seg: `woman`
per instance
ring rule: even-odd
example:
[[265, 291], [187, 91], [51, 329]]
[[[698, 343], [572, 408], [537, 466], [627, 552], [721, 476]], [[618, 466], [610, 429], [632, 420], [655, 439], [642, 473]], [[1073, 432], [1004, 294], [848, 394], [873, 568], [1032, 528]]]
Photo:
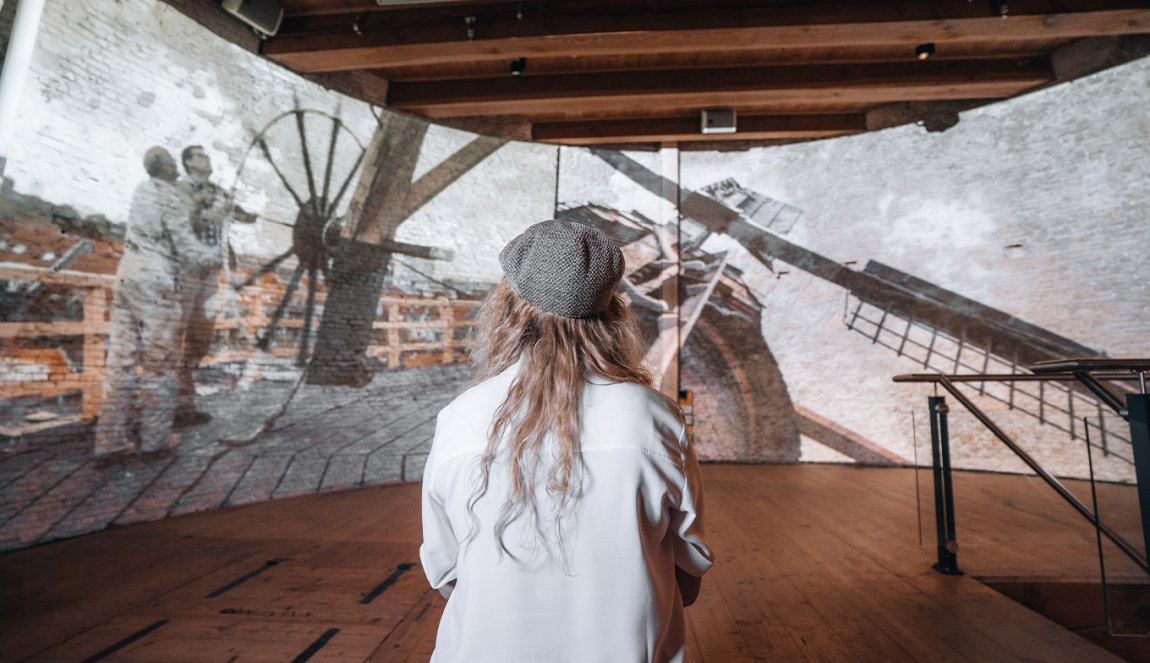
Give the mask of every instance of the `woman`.
[[441, 411], [423, 479], [423, 544], [419, 554], [430, 584], [449, 598], [437, 635], [433, 662], [676, 662], [686, 660], [684, 606], [693, 602], [713, 557], [703, 538], [701, 476], [678, 406], [652, 388], [634, 322], [624, 300], [615, 292], [624, 270], [623, 253], [604, 233], [575, 223], [544, 221], [512, 240], [499, 255], [505, 276], [488, 297], [481, 312], [478, 382]]

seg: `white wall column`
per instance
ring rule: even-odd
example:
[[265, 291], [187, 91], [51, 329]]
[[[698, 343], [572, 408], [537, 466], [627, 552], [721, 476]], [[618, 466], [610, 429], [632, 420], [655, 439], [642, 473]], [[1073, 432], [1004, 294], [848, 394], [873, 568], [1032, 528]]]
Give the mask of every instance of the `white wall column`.
[[[679, 275], [677, 274], [663, 282], [662, 297], [669, 309], [659, 317], [661, 353], [657, 378], [660, 391], [678, 401], [679, 387], [679, 364], [681, 347], [680, 328]], [[676, 255], [667, 257], [682, 262], [678, 255], [680, 164], [680, 153], [677, 144], [664, 144], [660, 150], [660, 172], [663, 184], [663, 190], [659, 222], [663, 224], [662, 229], [665, 240], [664, 244], [673, 247]]]
[[17, 8], [2, 70], [0, 74], [0, 178], [3, 175], [15, 132], [20, 100], [33, 55], [35, 42], [44, 5], [44, 0], [7, 0], [19, 2]]

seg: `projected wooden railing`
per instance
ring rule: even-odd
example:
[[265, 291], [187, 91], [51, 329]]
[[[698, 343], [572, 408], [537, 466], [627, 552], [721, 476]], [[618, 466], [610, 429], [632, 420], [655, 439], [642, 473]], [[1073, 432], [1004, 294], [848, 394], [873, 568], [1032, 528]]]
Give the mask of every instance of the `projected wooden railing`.
[[[5, 348], [0, 360], [5, 365], [0, 390], [0, 400], [31, 396], [47, 399], [79, 392], [82, 396], [79, 414], [39, 421], [35, 416], [14, 432], [28, 432], [81, 422], [97, 416], [101, 402], [105, 345], [108, 328], [107, 313], [115, 280], [112, 276], [29, 267], [22, 265], [0, 265], [0, 280], [27, 281], [83, 291], [83, 320], [0, 322], [0, 338]], [[82, 338], [82, 351], [78, 362], [71, 360], [61, 347], [21, 347], [21, 341], [35, 339], [41, 343], [45, 338]]]
[[[384, 360], [389, 368], [409, 367], [465, 361], [473, 342], [474, 317], [481, 301], [385, 294], [379, 300], [382, 317], [373, 322], [373, 341], [368, 348], [368, 354]], [[269, 327], [271, 316], [267, 313], [282, 297], [282, 285], [266, 286], [267, 279], [240, 291], [233, 305], [224, 306], [215, 323], [218, 347], [240, 347], [209, 356], [204, 363], [218, 363], [251, 359], [254, 355], [254, 340]], [[306, 299], [306, 289], [301, 287], [276, 325], [274, 338], [267, 353], [280, 357], [291, 357], [296, 355], [304, 322], [303, 315]], [[326, 292], [316, 293], [316, 307], [321, 311], [326, 299]]]
[[[106, 342], [109, 331], [108, 313], [116, 280], [114, 276], [9, 263], [0, 265], [0, 281], [22, 282], [82, 293], [81, 319], [0, 322], [0, 402], [29, 397], [43, 400], [79, 395], [80, 412], [38, 420], [35, 413], [21, 424], [0, 427], [0, 433], [11, 436], [92, 420], [99, 412], [103, 388]], [[373, 322], [375, 333], [367, 353], [384, 361], [389, 368], [465, 362], [473, 342], [474, 317], [480, 301], [386, 294], [380, 300], [381, 318]], [[258, 287], [247, 288], [222, 310], [214, 323], [216, 342], [202, 366], [252, 360], [258, 355], [254, 341], [270, 321], [266, 308], [281, 298], [282, 286], [274, 278]], [[274, 342], [266, 354], [286, 359], [295, 356], [303, 320], [292, 316], [294, 305], [278, 324]], [[80, 345], [79, 359], [64, 350], [67, 343]], [[320, 292], [316, 302], [322, 306], [324, 295]]]

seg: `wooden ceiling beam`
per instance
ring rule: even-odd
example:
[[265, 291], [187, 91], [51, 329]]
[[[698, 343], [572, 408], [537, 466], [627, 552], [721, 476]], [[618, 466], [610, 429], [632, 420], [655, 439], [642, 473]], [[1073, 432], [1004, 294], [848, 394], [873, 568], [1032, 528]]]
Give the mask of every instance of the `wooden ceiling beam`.
[[[770, 7], [751, 10], [702, 10], [661, 13], [650, 11], [619, 14], [612, 12], [574, 14], [559, 18], [531, 18], [530, 8], [522, 21], [500, 14], [485, 18], [481, 8], [463, 8], [449, 20], [403, 24], [390, 13], [329, 16], [287, 21], [281, 33], [263, 43], [262, 54], [300, 72], [434, 65], [462, 61], [507, 61], [520, 57], [585, 57], [635, 54], [738, 50], [760, 48], [765, 44], [784, 49], [850, 47], [935, 42], [943, 52], [947, 44], [998, 43], [1047, 39], [1070, 39], [1150, 32], [1150, 8], [1138, 2], [1039, 2], [1011, 1], [1009, 19], [991, 15], [986, 2], [962, 2], [881, 4], [842, 3], [833, 5]], [[475, 14], [476, 22], [469, 26], [463, 18], [469, 11]]]
[[341, 71], [309, 74], [300, 74], [304, 77], [324, 87], [378, 106], [386, 105], [389, 84], [387, 80], [368, 71]]
[[842, 114], [838, 115], [808, 115], [786, 116], [741, 115], [737, 117], [737, 132], [729, 134], [701, 134], [699, 117], [661, 118], [644, 118], [587, 122], [570, 122], [534, 123], [531, 139], [541, 142], [551, 142], [572, 145], [592, 145], [633, 143], [789, 139], [805, 139], [824, 138], [866, 132], [866, 123], [864, 114]]
[[417, 82], [392, 82], [389, 89], [388, 106], [430, 118], [483, 115], [540, 115], [625, 106], [658, 109], [659, 104], [705, 108], [792, 100], [871, 103], [948, 99], [1005, 98], [1053, 79], [1049, 58], [1035, 58], [1017, 61], [938, 61], [852, 65], [818, 65], [642, 72], [621, 72], [597, 74]]

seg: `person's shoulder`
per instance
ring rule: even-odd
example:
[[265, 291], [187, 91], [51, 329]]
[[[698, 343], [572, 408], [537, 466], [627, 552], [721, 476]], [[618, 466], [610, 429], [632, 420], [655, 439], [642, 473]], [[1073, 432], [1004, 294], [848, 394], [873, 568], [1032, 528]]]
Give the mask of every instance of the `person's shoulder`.
[[134, 202], [148, 204], [152, 205], [163, 204], [175, 197], [179, 197], [179, 194], [173, 185], [158, 178], [150, 177], [138, 184], [133, 193], [133, 198]]
[[157, 178], [149, 177], [141, 181], [137, 185], [134, 190], [137, 195], [146, 194], [153, 194], [156, 192], [161, 190], [160, 186], [171, 186]]
[[488, 430], [495, 412], [506, 398], [507, 386], [501, 376], [495, 376], [471, 386], [458, 395], [439, 412], [437, 418], [437, 438], [441, 440], [441, 446], [459, 450], [486, 445]]
[[632, 406], [632, 411], [636, 413], [657, 414], [665, 414], [681, 419], [681, 408], [676, 401], [661, 391], [638, 383], [626, 382], [617, 383], [595, 384], [594, 388], [603, 391], [600, 399], [622, 405], [626, 404]]
[[443, 412], [448, 412], [453, 416], [465, 418], [472, 418], [476, 417], [490, 419], [494, 412], [506, 398], [509, 382], [504, 375], [498, 375], [472, 385], [459, 394], [444, 408]]
[[682, 459], [685, 425], [681, 409], [676, 401], [659, 391], [640, 384], [623, 382], [593, 386], [585, 402], [584, 425], [588, 447], [633, 447], [647, 452], [667, 455], [675, 459]]

